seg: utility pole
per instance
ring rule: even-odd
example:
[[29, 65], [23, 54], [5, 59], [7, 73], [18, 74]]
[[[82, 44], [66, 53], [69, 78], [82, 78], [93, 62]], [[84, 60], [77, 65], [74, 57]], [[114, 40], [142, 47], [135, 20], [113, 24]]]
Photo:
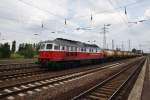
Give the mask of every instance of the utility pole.
[[114, 50], [114, 40], [112, 40], [112, 50]]
[[118, 45], [116, 45], [116, 50], [118, 50]]
[[108, 42], [107, 45], [106, 49], [109, 49]]
[[131, 40], [128, 40], [128, 51], [130, 51], [131, 47]]
[[103, 35], [103, 48], [106, 49], [106, 28], [104, 23], [103, 32], [104, 32]]
[[103, 47], [105, 50], [107, 45], [106, 38], [106, 32], [109, 32], [107, 30], [108, 28], [106, 27], [112, 25], [110, 24], [106, 24], [105, 26], [105, 23], [103, 29], [102, 27], [103, 31]]
[[122, 40], [122, 45], [121, 46], [123, 52], [124, 49], [124, 45]]

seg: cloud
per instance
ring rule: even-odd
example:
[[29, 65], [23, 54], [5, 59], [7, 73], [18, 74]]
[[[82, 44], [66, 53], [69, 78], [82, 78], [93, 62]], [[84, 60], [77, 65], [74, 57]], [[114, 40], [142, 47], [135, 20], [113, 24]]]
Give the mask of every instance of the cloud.
[[[148, 22], [141, 23], [135, 24], [128, 24], [128, 21], [134, 21], [139, 19], [150, 18], [150, 9], [148, 5], [150, 2], [147, 0], [144, 1], [146, 2], [141, 4], [146, 6], [140, 6], [140, 3], [135, 6], [130, 6], [126, 9], [128, 14], [127, 17], [124, 13], [124, 9], [113, 9], [119, 7], [128, 3], [133, 3], [129, 0], [124, 0], [126, 1], [120, 0], [111, 0], [113, 4], [112, 4], [107, 0], [10, 0], [1, 0], [0, 7], [0, 32], [2, 33], [2, 37], [9, 41], [15, 40], [19, 43], [24, 42], [35, 42], [43, 40], [47, 40], [54, 39], [58, 37], [66, 38], [81, 41], [86, 41], [84, 42], [91, 41], [95, 40], [98, 45], [102, 46], [103, 41], [103, 37], [102, 30], [104, 24], [112, 24], [107, 31], [109, 31], [107, 34], [107, 42], [111, 48], [111, 43], [112, 39], [114, 40], [116, 45], [120, 45], [123, 40], [126, 49], [128, 45], [127, 42], [129, 39], [132, 40], [132, 47], [136, 47], [138, 48], [140, 44], [145, 43], [141, 40], [149, 40], [149, 27], [150, 23]], [[80, 27], [89, 27], [94, 30], [76, 30]], [[67, 19], [67, 23], [65, 26], [65, 17]], [[93, 20], [90, 19], [92, 13]], [[135, 18], [138, 16], [136, 20], [131, 18]], [[148, 50], [144, 46], [143, 49]], [[44, 27], [42, 29], [42, 23]], [[33, 34], [39, 34], [36, 36]]]
[[150, 18], [150, 7], [148, 9], [147, 8], [145, 12], [144, 15], [146, 18]]

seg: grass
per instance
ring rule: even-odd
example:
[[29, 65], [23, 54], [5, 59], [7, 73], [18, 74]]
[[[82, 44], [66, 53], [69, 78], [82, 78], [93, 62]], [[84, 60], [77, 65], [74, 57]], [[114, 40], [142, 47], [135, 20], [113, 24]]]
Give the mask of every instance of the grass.
[[36, 56], [33, 58], [24, 58], [24, 56], [17, 54], [19, 53], [15, 53], [10, 55], [12, 56], [9, 58], [4, 58], [0, 59], [0, 64], [5, 64], [12, 63], [16, 63], [29, 62], [34, 62], [38, 60], [36, 58], [38, 57]]
[[14, 60], [12, 59], [17, 60], [29, 59], [33, 59], [38, 58], [38, 55], [36, 55], [32, 58], [25, 58], [24, 56], [17, 53], [12, 53], [14, 54], [11, 54], [10, 58], [0, 58], [0, 60]]
[[10, 59], [24, 59], [24, 56], [20, 55], [16, 53], [12, 54], [11, 53]]

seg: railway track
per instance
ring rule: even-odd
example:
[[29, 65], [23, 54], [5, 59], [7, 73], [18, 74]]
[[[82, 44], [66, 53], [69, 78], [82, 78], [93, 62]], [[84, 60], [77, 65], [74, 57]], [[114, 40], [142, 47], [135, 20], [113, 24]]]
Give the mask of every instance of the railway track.
[[116, 73], [112, 76], [109, 77], [103, 81], [97, 84], [91, 88], [81, 93], [73, 98], [71, 99], [74, 100], [126, 100], [128, 96], [129, 92], [130, 94], [130, 89], [131, 89], [140, 71], [144, 62], [144, 60], [141, 60], [143, 61], [139, 61], [141, 62], [134, 65], [135, 66], [131, 65], [123, 69], [117, 73]]
[[[12, 68], [11, 68], [8, 70], [1, 72], [0, 73], [0, 82], [7, 80], [11, 80], [12, 79], [13, 80], [18, 78], [25, 77], [23, 78], [30, 76], [37, 76], [35, 75], [46, 73], [50, 71], [46, 69], [47, 68], [42, 69], [37, 66], [29, 67], [30, 66], [24, 67], [19, 67], [19, 69], [17, 65], [17, 68], [13, 68], [13, 71], [12, 69], [11, 71]], [[126, 62], [126, 60], [122, 60], [124, 61], [117, 61], [118, 63], [122, 62]], [[104, 63], [102, 66], [105, 65]], [[7, 67], [6, 69], [8, 69]]]
[[37, 61], [37, 58], [33, 59], [5, 59], [1, 60], [3, 59], [0, 60], [0, 64], [6, 64], [19, 63], [33, 63]]
[[45, 73], [48, 71], [45, 69], [38, 69], [34, 70], [26, 70], [22, 71], [24, 70], [20, 71], [20, 69], [18, 73], [18, 70], [16, 73], [16, 70], [13, 74], [12, 72], [7, 73], [6, 71], [6, 73], [2, 73], [0, 76], [0, 82], [8, 80], [12, 80], [11, 79], [13, 80], [19, 78], [21, 78], [29, 76], [34, 76], [40, 74]]
[[11, 64], [0, 64], [0, 73], [8, 71], [12, 70], [10, 71], [15, 70], [24, 69], [28, 69], [36, 67], [38, 67], [40, 66], [34, 63], [13, 63]]
[[0, 82], [3, 80], [7, 80], [12, 78], [12, 79], [20, 77], [23, 77], [28, 75], [39, 74], [46, 70], [47, 69], [43, 69], [39, 68], [39, 65], [32, 63], [21, 63], [23, 64], [20, 63], [18, 64], [10, 64], [0, 65]]
[[52, 87], [56, 85], [63, 84], [66, 82], [70, 81], [74, 81], [80, 78], [84, 77], [88, 75], [104, 69], [111, 68], [109, 67], [125, 66], [124, 63], [115, 63], [117, 64], [108, 65], [100, 68], [92, 69], [84, 71], [68, 74], [60, 75], [52, 77], [45, 75], [44, 78], [40, 78], [42, 77], [35, 79], [31, 80], [27, 82], [25, 82], [23, 81], [13, 85], [8, 84], [10, 85], [1, 86], [0, 89], [1, 90], [0, 93], [0, 98], [7, 99], [15, 99], [15, 96], [25, 96], [25, 93], [32, 94], [33, 92], [33, 90], [39, 92], [37, 91], [41, 91], [41, 89], [47, 89], [48, 87]]
[[[24, 69], [9, 71], [4, 72], [0, 74], [0, 83], [3, 83], [1, 82], [6, 83], [12, 81], [16, 81], [20, 79], [24, 79], [24, 80], [28, 79], [29, 80], [33, 80], [35, 77], [36, 79], [40, 77], [40, 78], [44, 79], [42, 78], [46, 78], [46, 76], [50, 76], [53, 75], [54, 72], [51, 71], [46, 69], [36, 68], [31, 68], [33, 69], [29, 68], [31, 69]], [[103, 64], [99, 66], [100, 65], [96, 65], [94, 66], [85, 68], [85, 69], [83, 67], [83, 70], [88, 70], [95, 68], [93, 67], [97, 68], [107, 65], [109, 65], [109, 63], [108, 64], [106, 63], [104, 64]], [[124, 61], [119, 61], [111, 63], [110, 64], [121, 63], [123, 64], [124, 63], [128, 62], [128, 60], [122, 60]], [[78, 71], [80, 71], [79, 69]]]

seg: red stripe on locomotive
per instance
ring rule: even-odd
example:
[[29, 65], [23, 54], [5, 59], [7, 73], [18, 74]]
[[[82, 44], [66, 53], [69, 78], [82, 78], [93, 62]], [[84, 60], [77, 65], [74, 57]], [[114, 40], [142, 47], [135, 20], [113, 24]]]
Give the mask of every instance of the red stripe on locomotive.
[[98, 53], [84, 52], [74, 52], [60, 51], [39, 51], [39, 58], [43, 59], [41, 58], [54, 59], [52, 60], [56, 59], [60, 59], [71, 58], [76, 58], [85, 59], [83, 58], [88, 59], [94, 59], [92, 58], [97, 59], [95, 58], [99, 59], [97, 58], [103, 58], [103, 53]]

